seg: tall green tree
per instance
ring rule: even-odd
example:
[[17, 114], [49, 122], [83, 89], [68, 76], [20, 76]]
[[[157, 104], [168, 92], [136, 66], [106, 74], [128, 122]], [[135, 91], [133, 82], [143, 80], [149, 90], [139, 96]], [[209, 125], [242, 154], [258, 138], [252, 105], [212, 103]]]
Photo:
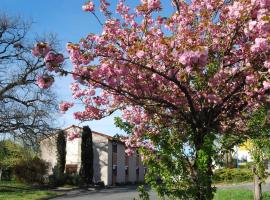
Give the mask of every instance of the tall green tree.
[[[167, 196], [173, 198], [179, 197], [185, 199], [190, 199], [195, 192], [196, 188], [190, 186], [193, 177], [190, 176], [191, 166], [194, 162], [192, 161], [194, 157], [194, 152], [192, 148], [187, 148], [186, 143], [179, 137], [179, 133], [175, 129], [163, 128], [159, 127], [160, 135], [148, 135], [145, 139], [146, 141], [150, 139], [153, 141], [153, 145], [154, 149], [144, 148], [143, 145], [138, 149], [143, 156], [143, 162], [147, 167], [147, 171], [145, 175], [145, 179], [146, 183], [151, 185], [151, 188], [155, 189], [160, 197]], [[201, 152], [200, 159], [198, 163], [198, 167], [202, 170], [205, 165], [207, 165], [207, 159], [209, 155], [214, 153], [214, 146], [211, 145], [213, 137], [208, 139], [210, 143], [203, 148], [209, 153], [207, 154]], [[118, 117], [115, 117], [115, 125], [125, 132], [128, 136], [134, 133], [134, 126], [125, 121]], [[201, 181], [207, 181], [210, 179], [201, 175]]]
[[64, 131], [59, 131], [57, 138], [56, 144], [57, 150], [57, 170], [59, 174], [63, 174], [65, 170], [66, 160], [66, 135]]
[[0, 181], [2, 178], [2, 173], [6, 170], [11, 169], [21, 160], [29, 158], [33, 156], [33, 152], [31, 152], [28, 148], [24, 148], [24, 147], [9, 140], [2, 140], [4, 141], [0, 141]]
[[93, 180], [93, 150], [92, 133], [91, 129], [87, 126], [85, 126], [84, 125], [81, 140], [82, 138], [81, 147], [81, 162], [80, 175], [82, 178], [85, 184], [92, 184]]
[[249, 151], [252, 157], [253, 161], [254, 184], [254, 200], [261, 200], [262, 198], [262, 184], [266, 179], [268, 176], [265, 165], [267, 160], [269, 163], [270, 157], [270, 141], [269, 137], [270, 133], [270, 127], [266, 117], [268, 117], [267, 112], [268, 109], [266, 107], [262, 107], [253, 114], [252, 119], [248, 122], [249, 131], [253, 134], [253, 138], [250, 140], [251, 144], [249, 148]]

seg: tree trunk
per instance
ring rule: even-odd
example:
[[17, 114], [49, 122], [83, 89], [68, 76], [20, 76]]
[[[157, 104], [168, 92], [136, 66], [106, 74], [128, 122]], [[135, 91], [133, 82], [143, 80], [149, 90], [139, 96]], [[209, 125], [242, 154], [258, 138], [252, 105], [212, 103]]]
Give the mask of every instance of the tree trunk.
[[194, 181], [195, 187], [194, 193], [195, 191], [195, 200], [209, 200], [213, 199], [214, 195], [213, 194], [214, 190], [212, 187], [212, 177], [213, 173], [211, 167], [212, 163], [209, 162], [208, 166], [208, 170], [204, 171], [201, 169], [197, 169], [193, 170], [197, 173], [195, 173]]
[[225, 167], [228, 168], [229, 164], [228, 160], [229, 160], [228, 156], [228, 152], [226, 152], [225, 155]]
[[256, 169], [252, 169], [254, 170], [254, 200], [262, 200], [262, 192], [261, 183], [262, 185], [260, 178], [256, 173]]
[[3, 170], [0, 166], [0, 182], [2, 179], [2, 174]]
[[212, 188], [212, 177], [213, 173], [212, 168], [213, 143], [213, 138], [211, 138], [211, 135], [207, 135], [210, 136], [206, 138], [201, 135], [200, 134], [199, 138], [196, 138], [195, 149], [196, 153], [194, 163], [193, 169], [194, 179], [193, 177], [194, 185], [194, 194], [195, 192], [194, 199], [197, 200], [209, 200], [213, 199], [214, 195], [214, 188]]
[[229, 169], [234, 168], [233, 157], [232, 156], [232, 152], [230, 151], [228, 151], [228, 168], [231, 168]]

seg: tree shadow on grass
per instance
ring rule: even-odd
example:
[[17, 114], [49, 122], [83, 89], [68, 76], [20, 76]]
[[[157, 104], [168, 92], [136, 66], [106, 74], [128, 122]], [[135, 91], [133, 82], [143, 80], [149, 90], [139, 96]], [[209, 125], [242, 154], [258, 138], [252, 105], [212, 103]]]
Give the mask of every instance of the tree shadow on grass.
[[0, 186], [0, 192], [21, 192], [26, 191], [35, 190], [35, 189], [28, 187], [11, 186]]

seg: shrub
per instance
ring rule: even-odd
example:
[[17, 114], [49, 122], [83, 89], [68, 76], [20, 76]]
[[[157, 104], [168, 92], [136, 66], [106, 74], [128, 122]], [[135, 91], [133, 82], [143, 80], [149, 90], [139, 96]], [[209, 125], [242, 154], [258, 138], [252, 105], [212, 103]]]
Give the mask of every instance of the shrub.
[[[144, 185], [139, 185], [141, 186], [138, 186], [137, 190], [139, 194], [139, 199], [142, 200], [150, 200], [150, 197], [148, 192], [144, 187]], [[133, 198], [133, 200], [138, 200], [135, 198]]]
[[75, 173], [71, 174], [67, 173], [63, 173], [59, 172], [59, 171], [56, 165], [53, 170], [53, 174], [49, 176], [49, 185], [54, 186], [52, 187], [57, 187], [67, 185], [78, 186], [80, 187], [84, 185], [84, 181], [82, 179], [79, 174]]
[[104, 181], [99, 181], [94, 184], [97, 186], [103, 188], [105, 187], [105, 185]]
[[56, 144], [57, 150], [56, 154], [57, 152], [57, 170], [60, 172], [57, 172], [63, 174], [65, 169], [66, 161], [66, 135], [64, 131], [60, 131], [58, 134]]
[[244, 169], [234, 168], [232, 169], [226, 168], [222, 169], [218, 169], [214, 171], [213, 180], [215, 182], [240, 182], [251, 181], [253, 178], [253, 174], [251, 170], [249, 169]]
[[239, 168], [244, 169], [250, 169], [251, 170], [254, 164], [253, 162], [244, 162], [246, 163], [241, 163], [239, 164]]
[[8, 169], [3, 169], [2, 174], [0, 178], [0, 181], [10, 181], [12, 178], [12, 169], [10, 168], [6, 168]]
[[21, 182], [27, 183], [30, 184], [43, 184], [45, 180], [45, 176], [48, 172], [48, 167], [49, 167], [48, 163], [41, 159], [37, 157], [32, 157], [34, 158], [23, 159], [18, 162], [14, 167], [14, 171], [15, 179]]
[[66, 184], [74, 186], [81, 186], [83, 185], [83, 181], [81, 177], [79, 176], [81, 175], [75, 174], [67, 174], [67, 177]]
[[93, 176], [93, 154], [92, 133], [91, 129], [87, 126], [84, 126], [83, 129], [81, 141], [81, 162], [80, 175], [85, 184], [92, 184]]
[[54, 186], [54, 187], [63, 186], [65, 183], [66, 185], [67, 178], [67, 174], [62, 173], [59, 169], [58, 166], [55, 166], [53, 169], [53, 174], [49, 176], [49, 185]]

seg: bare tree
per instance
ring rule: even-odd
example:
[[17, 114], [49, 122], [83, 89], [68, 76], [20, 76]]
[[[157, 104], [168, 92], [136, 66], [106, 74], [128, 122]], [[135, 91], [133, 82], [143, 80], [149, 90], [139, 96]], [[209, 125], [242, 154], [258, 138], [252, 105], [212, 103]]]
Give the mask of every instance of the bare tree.
[[[35, 144], [37, 138], [43, 135], [50, 134], [52, 130], [54, 118], [57, 108], [57, 103], [55, 94], [50, 89], [46, 90], [40, 89], [37, 85], [35, 80], [37, 75], [44, 73], [44, 65], [42, 59], [32, 56], [31, 52], [32, 46], [36, 41], [33, 38], [32, 43], [27, 36], [30, 36], [29, 31], [31, 23], [27, 23], [18, 18], [11, 17], [4, 14], [0, 14], [0, 136], [5, 134], [21, 139], [28, 144]], [[50, 37], [49, 40], [55, 41], [53, 37]]]

